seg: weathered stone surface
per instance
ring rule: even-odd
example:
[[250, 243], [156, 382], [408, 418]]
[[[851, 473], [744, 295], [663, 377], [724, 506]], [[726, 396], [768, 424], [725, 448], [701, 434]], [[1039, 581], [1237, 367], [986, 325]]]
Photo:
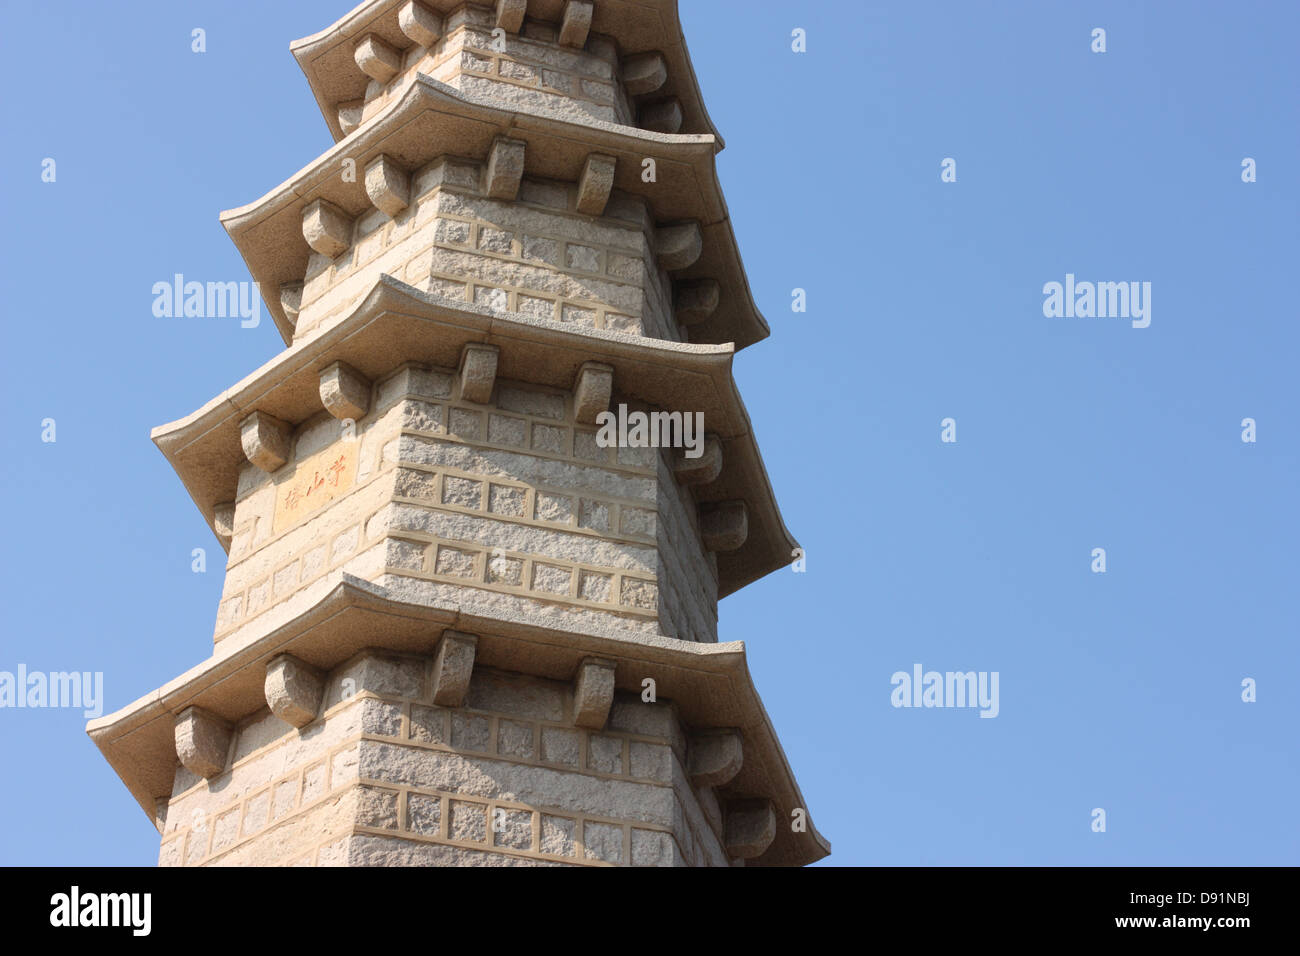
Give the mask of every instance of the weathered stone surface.
[[668, 133], [676, 133], [680, 131], [683, 123], [683, 114], [680, 102], [677, 98], [671, 98], [654, 103], [645, 105], [640, 108], [638, 116], [640, 126], [645, 129], [657, 132]]
[[526, 144], [522, 141], [499, 137], [492, 143], [485, 174], [485, 191], [490, 198], [512, 200], [517, 197], [524, 169]]
[[319, 377], [319, 391], [322, 403], [326, 409], [335, 419], [357, 421], [369, 411], [372, 387], [371, 382], [350, 366], [335, 361], [322, 370]]
[[235, 502], [227, 502], [217, 505], [214, 509], [214, 531], [220, 538], [229, 539], [233, 536], [235, 517]]
[[676, 321], [684, 326], [692, 326], [700, 323], [712, 316], [717, 309], [720, 301], [721, 292], [719, 282], [711, 279], [680, 281], [673, 284], [673, 304]]
[[363, 120], [365, 103], [364, 99], [356, 99], [338, 103], [337, 114], [340, 127], [345, 136], [359, 128]]
[[763, 799], [729, 801], [726, 806], [725, 841], [726, 851], [731, 858], [751, 859], [761, 855], [774, 840], [776, 832], [776, 818], [771, 801]]
[[589, 424], [595, 424], [598, 414], [603, 411], [608, 411], [613, 387], [613, 368], [602, 363], [586, 362], [580, 368], [574, 388], [574, 412], [576, 421]]
[[470, 687], [477, 644], [477, 636], [446, 629], [443, 634], [435, 657], [433, 673], [433, 701], [442, 706], [460, 706], [464, 701]]
[[410, 197], [410, 182], [408, 173], [397, 165], [395, 161], [386, 155], [381, 154], [366, 165], [364, 181], [367, 194], [373, 205], [391, 218], [394, 217], [408, 206]]
[[472, 343], [465, 346], [461, 357], [459, 375], [461, 386], [461, 397], [467, 401], [483, 404], [489, 403], [495, 383], [499, 352], [498, 347], [477, 343]]
[[598, 216], [603, 214], [612, 190], [616, 165], [616, 158], [601, 154], [590, 154], [587, 159], [578, 185], [577, 210], [587, 215]]
[[518, 33], [522, 25], [526, 10], [527, 0], [497, 0], [496, 11], [496, 25], [511, 33]]
[[615, 683], [615, 666], [613, 662], [595, 658], [587, 658], [580, 664], [575, 684], [574, 707], [574, 722], [577, 726], [592, 729], [601, 729], [606, 722], [613, 699]]
[[701, 454], [698, 458], [687, 458], [684, 449], [673, 460], [674, 476], [680, 484], [689, 486], [702, 485], [713, 482], [720, 475], [723, 464], [722, 442], [715, 436], [706, 434]]
[[287, 653], [274, 658], [268, 665], [264, 685], [264, 692], [268, 706], [275, 715], [296, 727], [302, 728], [316, 719], [324, 692], [324, 677], [314, 668]]
[[741, 771], [743, 754], [743, 737], [738, 729], [722, 729], [697, 733], [689, 736], [688, 769], [692, 784], [698, 787], [720, 787], [730, 782]]
[[303, 236], [313, 250], [330, 258], [335, 258], [347, 250], [351, 243], [353, 221], [349, 216], [337, 207], [327, 201], [318, 199], [304, 208], [302, 215]]
[[387, 83], [401, 70], [402, 58], [401, 53], [376, 35], [368, 34], [357, 43], [354, 52], [354, 58], [357, 65], [365, 74], [380, 83]]
[[224, 771], [227, 762], [232, 735], [232, 730], [229, 723], [200, 708], [191, 706], [180, 712], [175, 719], [175, 743], [177, 756], [182, 766], [197, 776], [210, 779], [219, 775]]
[[286, 463], [291, 453], [292, 442], [291, 438], [292, 430], [289, 424], [260, 411], [254, 411], [240, 423], [241, 444], [246, 457], [253, 464], [267, 473], [274, 472]]
[[297, 319], [300, 310], [304, 283], [300, 282], [291, 282], [280, 285], [280, 303], [286, 317], [291, 325], [296, 325]]
[[702, 233], [698, 222], [683, 223], [658, 227], [655, 231], [655, 251], [659, 262], [666, 270], [673, 271], [687, 268], [698, 260], [703, 248]]
[[743, 501], [736, 500], [700, 506], [700, 525], [704, 546], [711, 551], [734, 551], [743, 545], [748, 535], [747, 508]]
[[667, 80], [667, 68], [664, 56], [657, 52], [648, 52], [628, 57], [623, 61], [621, 74], [626, 92], [631, 96], [638, 96], [652, 93], [661, 88]]
[[594, 6], [592, 0], [568, 0], [565, 6], [558, 38], [560, 44], [567, 47], [582, 48], [586, 42], [592, 19]]
[[442, 21], [440, 16], [416, 0], [409, 0], [399, 9], [398, 18], [399, 28], [407, 37], [420, 46], [427, 48], [432, 48], [442, 33]]

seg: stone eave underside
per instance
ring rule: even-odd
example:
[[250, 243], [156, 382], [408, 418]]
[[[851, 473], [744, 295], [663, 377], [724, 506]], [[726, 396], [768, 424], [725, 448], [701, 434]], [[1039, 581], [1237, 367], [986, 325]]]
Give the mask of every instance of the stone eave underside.
[[732, 349], [725, 346], [689, 345], [601, 330], [580, 333], [555, 320], [494, 313], [482, 307], [425, 293], [385, 275], [351, 314], [316, 337], [282, 353], [186, 418], [153, 429], [152, 438], [171, 464], [215, 534], [215, 507], [233, 499], [244, 460], [239, 423], [255, 409], [294, 425], [320, 413], [319, 370], [340, 360], [374, 380], [410, 361], [453, 370], [465, 344], [476, 341], [500, 347], [498, 377], [558, 388], [570, 388], [582, 363], [597, 360], [613, 367], [615, 393], [667, 410], [703, 412], [706, 429], [723, 440], [723, 470], [715, 480], [694, 490], [698, 503], [745, 500], [748, 512], [748, 535], [739, 549], [717, 553], [720, 598], [790, 563], [797, 544], [783, 522], [744, 407], [731, 376]]
[[[664, 223], [698, 221], [704, 245], [695, 263], [672, 273], [674, 280], [712, 279], [720, 283], [720, 302], [712, 316], [689, 330], [692, 341], [711, 343], [734, 342], [739, 350], [768, 336], [769, 328], [754, 302], [715, 169], [716, 140], [708, 135], [664, 134], [604, 123], [579, 124], [548, 116], [504, 109], [483, 98], [465, 94], [431, 77], [418, 73], [407, 90], [372, 121], [257, 201], [221, 214], [221, 222], [241, 253], [286, 344], [292, 342], [293, 328], [280, 303], [279, 286], [303, 280], [311, 251], [302, 233], [302, 209], [321, 198], [355, 217], [372, 209], [361, 173], [372, 159], [384, 154], [411, 171], [444, 156], [484, 163], [498, 135], [526, 142], [524, 177], [577, 182], [589, 155], [599, 153], [617, 158], [614, 188], [644, 198], [657, 221]], [[648, 156], [655, 157], [659, 172], [656, 183], [641, 182], [641, 161]], [[356, 182], [345, 182], [340, 172], [346, 159], [356, 160]]]
[[[684, 130], [715, 135], [721, 148], [723, 142], [707, 113], [680, 25], [676, 0], [596, 0], [590, 31], [613, 39], [622, 57], [651, 52], [663, 53], [667, 68], [667, 82], [653, 94], [656, 99], [674, 97], [681, 102]], [[369, 79], [356, 65], [353, 54], [356, 42], [370, 32], [401, 51], [412, 44], [398, 26], [398, 11], [405, 0], [372, 0], [361, 4], [320, 33], [293, 42], [289, 48], [302, 69], [334, 139], [339, 142], [345, 135], [338, 120], [338, 104], [363, 97]], [[560, 23], [566, 0], [527, 0], [527, 19]], [[464, 0], [422, 0], [424, 5], [442, 17], [464, 5]]]
[[830, 847], [807, 816], [807, 832], [796, 833], [786, 824], [795, 808], [808, 809], [748, 670], [743, 642], [707, 645], [668, 638], [562, 631], [480, 617], [460, 609], [436, 609], [390, 600], [381, 587], [338, 573], [327, 583], [331, 589], [310, 608], [271, 632], [220, 644], [213, 657], [117, 712], [89, 722], [86, 730], [156, 827], [158, 801], [171, 794], [176, 765], [174, 715], [194, 705], [235, 723], [265, 708], [264, 677], [267, 662], [285, 652], [327, 671], [367, 648], [410, 653], [431, 653], [445, 627], [479, 634], [474, 664], [557, 680], [571, 680], [584, 657], [595, 655], [616, 662], [616, 688], [639, 693], [645, 676], [655, 679], [659, 696], [674, 702], [683, 721], [693, 728], [735, 727], [744, 734], [741, 772], [722, 790], [724, 796], [771, 798], [777, 814], [776, 837], [766, 852], [746, 865], [804, 865], [828, 855]]

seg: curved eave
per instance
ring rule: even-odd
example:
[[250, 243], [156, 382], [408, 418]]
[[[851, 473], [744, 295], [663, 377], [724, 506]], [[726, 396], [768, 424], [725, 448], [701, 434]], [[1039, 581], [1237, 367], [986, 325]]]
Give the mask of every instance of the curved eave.
[[[241, 253], [286, 344], [292, 342], [293, 330], [280, 305], [278, 290], [283, 283], [303, 280], [311, 253], [302, 235], [301, 210], [316, 199], [325, 199], [355, 217], [373, 210], [362, 180], [346, 183], [338, 173], [345, 159], [355, 160], [358, 171], [381, 153], [414, 171], [444, 155], [483, 162], [496, 136], [505, 134], [525, 142], [525, 176], [568, 182], [578, 181], [588, 155], [598, 151], [618, 158], [614, 188], [645, 198], [657, 222], [699, 220], [704, 239], [701, 257], [688, 268], [673, 273], [674, 279], [713, 278], [721, 285], [720, 305], [710, 319], [690, 329], [692, 340], [711, 343], [734, 342], [739, 350], [765, 338], [770, 331], [752, 296], [716, 172], [716, 140], [710, 135], [664, 134], [605, 123], [578, 124], [556, 117], [506, 109], [490, 99], [460, 92], [436, 79], [418, 73], [404, 93], [363, 128], [258, 200], [220, 215], [221, 222]], [[657, 157], [658, 183], [641, 182], [641, 161], [647, 154]]]
[[[397, 49], [405, 50], [414, 45], [398, 28], [397, 13], [404, 0], [367, 0], [322, 31], [291, 43], [290, 49], [306, 77], [335, 142], [345, 137], [337, 116], [339, 103], [363, 98], [369, 79], [356, 65], [352, 54], [357, 40], [372, 32]], [[622, 57], [656, 50], [664, 55], [669, 75], [665, 86], [653, 93], [653, 98], [676, 97], [682, 105], [684, 129], [717, 136], [720, 149], [723, 142], [706, 110], [681, 27], [676, 0], [597, 0], [590, 32], [614, 39]], [[557, 24], [562, 19], [565, 0], [528, 0], [527, 17]], [[420, 0], [443, 17], [463, 5], [465, 0]]]
[[739, 550], [718, 555], [720, 597], [790, 563], [796, 543], [783, 523], [744, 407], [731, 374], [732, 346], [674, 343], [604, 330], [578, 331], [559, 321], [493, 312], [477, 305], [425, 293], [384, 274], [357, 307], [347, 316], [312, 339], [287, 350], [189, 416], [153, 430], [151, 437], [175, 470], [211, 528], [216, 505], [233, 500], [243, 459], [239, 430], [240, 421], [255, 409], [296, 425], [320, 412], [319, 371], [333, 361], [343, 361], [374, 380], [410, 360], [444, 368], [455, 368], [464, 344], [481, 341], [500, 347], [498, 377], [569, 389], [583, 361], [595, 360], [614, 366], [616, 393], [664, 409], [703, 412], [706, 427], [724, 441], [723, 470], [716, 481], [697, 490], [699, 501], [745, 499], [749, 515], [749, 536]]
[[[429, 653], [443, 627], [478, 633], [475, 664], [560, 680], [570, 679], [584, 656], [592, 655], [616, 661], [616, 687], [639, 694], [644, 676], [653, 676], [664, 697], [673, 701], [683, 722], [692, 727], [737, 727], [742, 731], [743, 751], [741, 772], [721, 791], [723, 796], [771, 798], [779, 822], [807, 805], [749, 673], [744, 643], [700, 644], [663, 637], [627, 636], [615, 631], [562, 631], [479, 616], [472, 607], [435, 608], [392, 600], [382, 587], [335, 571], [313, 592], [297, 596], [293, 615], [278, 626], [220, 643], [210, 658], [117, 712], [87, 722], [86, 731], [159, 831], [158, 802], [171, 794], [175, 771], [174, 714], [196, 705], [234, 723], [265, 709], [264, 680], [266, 664], [277, 654], [290, 653], [327, 671], [369, 647], [409, 653]], [[805, 865], [828, 855], [831, 846], [814, 827], [809, 812], [807, 831], [798, 833], [779, 824], [773, 844], [747, 865]]]

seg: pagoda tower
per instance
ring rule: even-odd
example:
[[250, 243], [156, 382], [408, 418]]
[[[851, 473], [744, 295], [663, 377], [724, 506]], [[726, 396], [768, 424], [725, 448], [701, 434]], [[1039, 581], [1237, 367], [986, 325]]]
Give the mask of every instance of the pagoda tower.
[[[828, 854], [749, 674], [743, 642], [717, 642], [717, 600], [792, 561], [797, 545], [783, 524], [731, 368], [734, 353], [769, 334], [752, 298], [714, 166], [722, 142], [705, 111], [672, 0], [367, 0], [322, 32], [291, 44], [337, 144], [257, 201], [220, 216], [266, 300], [287, 349], [199, 409], [151, 434], [229, 555], [210, 658], [86, 730], [161, 833], [160, 865], [803, 865]], [[610, 442], [599, 427], [609, 411], [672, 423], [701, 413], [706, 434], [693, 448]]]

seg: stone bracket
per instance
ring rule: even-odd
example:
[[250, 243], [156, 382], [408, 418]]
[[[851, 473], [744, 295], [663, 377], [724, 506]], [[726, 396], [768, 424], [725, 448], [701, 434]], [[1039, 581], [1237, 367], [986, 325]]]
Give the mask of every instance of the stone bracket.
[[353, 222], [351, 218], [339, 208], [324, 200], [317, 199], [304, 208], [302, 214], [302, 227], [304, 239], [313, 250], [332, 259], [346, 251], [350, 245]]
[[491, 199], [513, 200], [517, 197], [524, 169], [526, 143], [499, 135], [493, 142], [489, 154], [485, 177], [484, 190]]
[[686, 457], [685, 450], [673, 460], [674, 476], [679, 484], [690, 486], [707, 484], [715, 481], [721, 472], [723, 464], [722, 442], [714, 435], [705, 434], [702, 454], [694, 459]]
[[340, 102], [337, 107], [337, 115], [340, 127], [344, 134], [347, 135], [359, 128], [363, 119], [365, 102], [362, 98]]
[[402, 54], [375, 34], [367, 34], [354, 47], [354, 60], [363, 73], [381, 84], [386, 84], [400, 72], [402, 61]]
[[690, 736], [688, 754], [688, 771], [692, 784], [697, 787], [721, 787], [733, 780], [742, 768], [743, 752], [743, 738], [740, 730], [728, 728], [701, 732]]
[[490, 400], [498, 368], [499, 349], [495, 346], [479, 343], [468, 343], [462, 351], [459, 369], [461, 397], [465, 400], [479, 404], [487, 404]]
[[673, 134], [680, 131], [684, 121], [683, 113], [680, 102], [677, 98], [671, 98], [641, 107], [638, 116], [640, 127], [650, 131]]
[[213, 510], [213, 520], [214, 530], [217, 536], [228, 544], [233, 537], [235, 514], [235, 501], [216, 504]]
[[753, 859], [763, 854], [775, 839], [776, 831], [776, 817], [772, 802], [766, 799], [728, 800], [725, 810], [724, 842], [728, 857], [743, 859]]
[[371, 395], [371, 382], [350, 366], [337, 360], [321, 371], [319, 378], [319, 395], [325, 408], [335, 419], [357, 421], [368, 412]]
[[174, 733], [176, 751], [180, 763], [189, 771], [206, 779], [212, 779], [223, 772], [227, 763], [232, 735], [232, 727], [228, 722], [207, 711], [195, 706], [190, 706], [181, 711], [175, 718]]
[[280, 287], [280, 303], [282, 310], [290, 324], [296, 327], [298, 316], [300, 312], [304, 285], [302, 281], [282, 283]]
[[667, 81], [667, 69], [665, 57], [660, 52], [647, 52], [627, 57], [622, 64], [621, 74], [625, 89], [629, 96], [638, 96], [652, 93], [661, 88]]
[[586, 658], [581, 661], [575, 682], [574, 701], [574, 722], [576, 726], [596, 730], [604, 728], [613, 700], [615, 685], [615, 662], [597, 658]]
[[497, 0], [496, 11], [496, 25], [511, 33], [518, 33], [522, 25], [526, 10], [527, 0]]
[[364, 183], [366, 192], [372, 204], [383, 212], [391, 219], [407, 208], [410, 198], [410, 176], [391, 157], [381, 154], [366, 165], [364, 173]]
[[398, 11], [398, 25], [402, 33], [418, 45], [427, 49], [432, 48], [441, 36], [442, 28], [442, 21], [439, 15], [415, 0], [408, 0]]
[[657, 227], [654, 232], [656, 256], [661, 266], [666, 270], [673, 271], [684, 269], [694, 264], [700, 257], [703, 247], [702, 231], [697, 220], [684, 223]]
[[574, 414], [577, 422], [585, 424], [595, 424], [600, 411], [608, 411], [612, 394], [613, 372], [612, 366], [596, 362], [585, 362], [579, 369], [574, 388]]
[[289, 424], [260, 411], [255, 411], [242, 420], [240, 426], [241, 444], [245, 455], [252, 464], [269, 474], [277, 470], [285, 464], [290, 456], [292, 428]]
[[599, 216], [603, 214], [613, 187], [616, 162], [615, 157], [599, 154], [592, 154], [587, 157], [579, 182], [576, 207], [578, 212], [588, 215]]
[[591, 0], [568, 0], [564, 8], [558, 40], [561, 45], [580, 49], [585, 45], [592, 21], [594, 6]]
[[683, 326], [692, 326], [707, 320], [715, 312], [719, 305], [721, 292], [719, 283], [711, 278], [673, 283], [673, 304], [676, 321]]
[[298, 728], [302, 728], [316, 719], [323, 697], [325, 686], [323, 675], [315, 668], [289, 654], [281, 654], [268, 663], [264, 685], [264, 693], [269, 708], [276, 716]]
[[441, 706], [458, 707], [463, 704], [468, 692], [476, 654], [477, 636], [448, 629], [443, 632], [435, 657], [433, 669], [433, 702]]
[[734, 551], [743, 545], [747, 537], [747, 507], [742, 499], [701, 505], [699, 510], [700, 526], [704, 545], [707, 550], [717, 552]]

